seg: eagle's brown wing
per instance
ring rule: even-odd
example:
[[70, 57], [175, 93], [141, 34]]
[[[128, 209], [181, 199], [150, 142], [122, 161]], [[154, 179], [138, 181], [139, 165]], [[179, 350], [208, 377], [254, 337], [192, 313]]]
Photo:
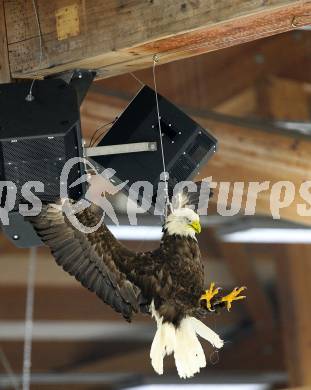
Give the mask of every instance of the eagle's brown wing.
[[[73, 227], [61, 210], [57, 209], [51, 205], [44, 205], [41, 212], [38, 216], [29, 218], [38, 234], [42, 240], [50, 249], [57, 263], [67, 272], [75, 277], [82, 285], [98, 295], [99, 298], [109, 305], [116, 311], [121, 313], [127, 320], [131, 320], [132, 314], [139, 310], [139, 306], [143, 301], [139, 288], [129, 281], [124, 273], [121, 272], [114, 261], [115, 256], [127, 258], [136, 255], [121, 245], [104, 225], [99, 228], [96, 232], [89, 234], [85, 234]], [[97, 207], [93, 205], [77, 215], [78, 219], [86, 226], [95, 226], [99, 217]]]

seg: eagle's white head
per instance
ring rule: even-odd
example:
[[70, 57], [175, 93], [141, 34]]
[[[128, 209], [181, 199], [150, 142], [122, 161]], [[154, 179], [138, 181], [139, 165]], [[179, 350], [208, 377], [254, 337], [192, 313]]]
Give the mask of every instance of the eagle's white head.
[[164, 229], [166, 229], [169, 235], [173, 235], [188, 236], [195, 238], [195, 234], [201, 232], [201, 228], [199, 215], [190, 208], [185, 207], [183, 208], [179, 208], [174, 210], [166, 219], [164, 225]]

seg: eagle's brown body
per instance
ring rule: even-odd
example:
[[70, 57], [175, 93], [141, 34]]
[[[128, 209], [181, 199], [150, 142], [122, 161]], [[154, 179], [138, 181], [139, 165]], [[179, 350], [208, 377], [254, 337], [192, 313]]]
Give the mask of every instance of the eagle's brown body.
[[[46, 205], [39, 216], [32, 218], [32, 223], [45, 244], [49, 246], [58, 264], [71, 274], [85, 286], [92, 291], [96, 292], [98, 296], [117, 311], [122, 313], [127, 320], [131, 319], [133, 312], [142, 311], [146, 312], [154, 299], [155, 307], [165, 321], [171, 322], [177, 325], [184, 316], [193, 314], [199, 307], [199, 301], [204, 289], [204, 270], [197, 241], [190, 237], [170, 236], [165, 231], [160, 245], [155, 251], [136, 253], [129, 250], [118, 241], [104, 224], [95, 232], [85, 235], [74, 228], [61, 211]], [[93, 205], [77, 215], [80, 222], [86, 226], [95, 226], [101, 216], [98, 206]]]
[[[153, 251], [138, 253], [134, 253], [128, 250], [117, 241], [104, 224], [93, 234], [89, 235], [90, 241], [96, 243], [100, 242], [98, 251], [104, 254], [106, 258], [110, 257], [112, 252], [115, 263], [120, 270], [127, 275], [128, 280], [140, 289], [144, 298], [144, 302], [149, 306], [154, 299], [155, 308], [164, 320], [178, 325], [181, 319], [186, 315], [193, 315], [193, 313], [199, 306], [199, 301], [204, 289], [204, 269], [201, 259], [201, 254], [196, 239], [189, 237], [183, 237], [176, 235], [170, 236], [165, 231], [159, 248]], [[86, 224], [94, 224], [94, 213], [88, 209], [83, 212], [79, 217], [80, 221]]]
[[204, 279], [204, 272], [199, 249], [197, 243], [194, 239], [177, 236], [170, 236], [165, 232], [159, 248], [151, 252], [139, 253], [134, 256], [123, 257], [118, 265], [123, 272], [126, 272], [130, 281], [140, 288], [143, 295], [149, 304], [154, 300], [155, 308], [164, 320], [178, 325], [181, 319], [186, 315], [193, 315], [193, 311], [199, 307], [199, 300], [202, 294]]
[[180, 323], [181, 319], [186, 315], [193, 315], [196, 310], [199, 306], [199, 302], [204, 286], [204, 270], [198, 245], [196, 240], [190, 237], [183, 237], [176, 235], [170, 236], [165, 231], [160, 247], [154, 252], [146, 254], [147, 260], [150, 265], [150, 271], [152, 267], [152, 263], [155, 264], [155, 285], [152, 292], [143, 290], [143, 284], [138, 279], [137, 282], [141, 287], [144, 294], [148, 299], [154, 297], [155, 308], [163, 319], [176, 325]]

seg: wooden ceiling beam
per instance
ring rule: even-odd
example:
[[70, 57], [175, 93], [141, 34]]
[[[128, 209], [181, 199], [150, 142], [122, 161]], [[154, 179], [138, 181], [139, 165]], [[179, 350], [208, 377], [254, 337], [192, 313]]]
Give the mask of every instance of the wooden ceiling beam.
[[[218, 110], [218, 106], [250, 88], [254, 87], [269, 75], [299, 80], [303, 82], [311, 81], [311, 72], [307, 72], [311, 65], [311, 59], [308, 53], [311, 46], [311, 37], [308, 31], [299, 30], [281, 34], [239, 45], [178, 61], [173, 62], [157, 67], [157, 86], [160, 93], [178, 105], [200, 109], [213, 108]], [[134, 96], [140, 87], [137, 81], [129, 74], [102, 80], [93, 85], [94, 89], [103, 90], [117, 91]], [[135, 73], [145, 84], [153, 86], [152, 69], [146, 69]], [[240, 107], [230, 112], [241, 116]], [[251, 102], [253, 97], [249, 96]], [[248, 107], [250, 102], [246, 102]]]
[[[32, 373], [45, 372], [73, 372], [77, 373], [82, 372], [87, 373], [106, 372], [122, 373], [131, 372], [156, 375], [152, 369], [149, 356], [151, 343], [125, 342], [121, 339], [119, 343], [109, 341], [101, 342], [97, 340], [92, 342], [84, 341], [63, 341], [58, 342], [54, 341], [34, 341], [32, 355]], [[225, 348], [219, 352], [219, 360], [217, 364], [213, 363], [217, 357], [214, 350], [206, 342], [201, 341], [205, 348], [208, 367], [199, 374], [205, 379], [204, 373], [209, 374], [214, 374], [218, 372], [222, 374], [237, 373], [251, 373], [255, 374], [279, 372], [284, 369], [282, 355], [279, 342], [274, 340], [278, 338], [273, 333], [265, 345], [253, 334], [235, 342], [228, 342]], [[15, 357], [22, 357], [23, 351], [23, 342], [18, 342], [1, 341], [1, 347], [15, 372], [21, 372], [23, 359]], [[165, 359], [165, 373], [172, 372], [175, 376], [176, 370], [172, 357]], [[0, 365], [0, 374], [5, 371]]]
[[[139, 348], [141, 344], [146, 345], [146, 343], [134, 342], [127, 342], [123, 340], [118, 343], [115, 341], [63, 341], [54, 341], [34, 341], [32, 345], [32, 373], [41, 372], [66, 372], [72, 369], [78, 365], [92, 360], [97, 357], [112, 356], [121, 353], [127, 353], [132, 350]], [[11, 365], [14, 372], [21, 372], [23, 361], [23, 342], [19, 341], [12, 342], [10, 341], [1, 341], [1, 347]], [[119, 367], [114, 371], [126, 372], [126, 367]], [[1, 364], [0, 369], [0, 373], [5, 372]]]
[[247, 287], [247, 291], [242, 294], [247, 296], [246, 300], [236, 304], [245, 305], [257, 331], [257, 336], [264, 340], [267, 336], [267, 334], [271, 333], [275, 327], [275, 324], [272, 305], [269, 303], [268, 297], [259, 281], [255, 271], [254, 266], [247, 253], [245, 245], [241, 244], [227, 244], [223, 243], [220, 247], [227, 264], [233, 276], [236, 281], [236, 285], [240, 287], [243, 286]]
[[[35, 291], [34, 316], [35, 321], [83, 321], [87, 319], [89, 321], [119, 321], [125, 323], [123, 317], [101, 301], [92, 293], [88, 291], [77, 283], [73, 286], [36, 286]], [[26, 290], [25, 286], [14, 285], [10, 286], [0, 286], [0, 321], [21, 321], [25, 318]], [[243, 319], [243, 313], [238, 310], [233, 310], [232, 313], [224, 313], [216, 318], [217, 324], [221, 327], [231, 326], [240, 323]], [[151, 321], [150, 317], [145, 315], [135, 315], [133, 319], [135, 323], [147, 322]], [[212, 326], [214, 322], [215, 318], [212, 314], [208, 321]]]
[[5, 19], [4, 0], [0, 0], [0, 83], [5, 83], [10, 82], [11, 79], [10, 74], [10, 70], [8, 56], [8, 46], [7, 41], [6, 26]]
[[[124, 371], [133, 373], [138, 374], [144, 373], [144, 375], [153, 375], [154, 373], [151, 363], [149, 355], [150, 355], [150, 346], [143, 345], [139, 348], [131, 350], [127, 353], [114, 354], [111, 356], [103, 358], [95, 359], [84, 364], [78, 365], [71, 372], [81, 372], [85, 373], [94, 372], [115, 372]], [[174, 363], [171, 359], [167, 360], [164, 369], [166, 374], [171, 373], [174, 369]]]
[[311, 245], [289, 245], [280, 249], [279, 255], [277, 261], [279, 301], [281, 312], [283, 335], [283, 340], [285, 347], [286, 359], [290, 382], [291, 386], [304, 386], [311, 387], [311, 373], [310, 369], [311, 363], [311, 332], [310, 334], [311, 322], [310, 297], [311, 291], [310, 283], [311, 265]]
[[[290, 182], [294, 184], [295, 190], [292, 203], [278, 211], [282, 219], [310, 225], [310, 219], [307, 215], [303, 216], [298, 214], [297, 205], [304, 202], [299, 193], [301, 185], [308, 180], [311, 169], [311, 143], [308, 139], [287, 134], [279, 134], [272, 131], [265, 131], [229, 124], [222, 123], [202, 118], [195, 118], [204, 128], [209, 128], [219, 141], [218, 152], [201, 171], [198, 178], [211, 177], [218, 183], [222, 181], [231, 183], [229, 194], [229, 207], [233, 205], [230, 201], [232, 195], [234, 182], [241, 182], [245, 183], [243, 191], [241, 210], [242, 215], [246, 204], [246, 199], [256, 199], [256, 215], [272, 216], [271, 211], [276, 205], [275, 200], [271, 200], [271, 189], [274, 184], [280, 181]], [[270, 188], [258, 194], [249, 188], [249, 182], [266, 182]], [[214, 201], [218, 200], [219, 190], [219, 184], [214, 193]], [[219, 207], [223, 203], [221, 199], [218, 203]], [[236, 204], [239, 208], [239, 199]]]
[[[39, 286], [35, 287], [34, 319], [38, 321], [46, 321], [50, 320], [59, 321], [80, 321], [86, 319], [90, 321], [122, 321], [122, 317], [101, 301], [92, 293], [88, 291], [76, 282], [74, 286]], [[15, 285], [0, 287], [0, 303], [1, 309], [0, 316], [0, 320], [11, 321], [21, 320], [25, 318], [26, 290], [26, 286]], [[136, 319], [145, 321], [145, 317], [142, 316]]]
[[260, 3], [249, 0], [235, 0], [230, 2], [222, 0], [216, 2], [212, 0], [200, 1], [171, 0], [164, 2], [157, 0], [146, 1], [132, 0], [118, 5], [114, 0], [85, 2], [79, 1], [74, 4], [69, 1], [52, 0], [48, 2], [41, 0], [37, 1], [38, 11], [43, 38], [43, 60], [39, 67], [40, 48], [34, 10], [31, 2], [26, 3], [22, 0], [5, 3], [11, 70], [13, 77], [38, 77], [65, 71], [76, 68], [100, 69], [98, 77], [107, 77], [149, 67], [153, 64], [153, 55], [158, 54], [161, 64], [168, 62], [251, 41], [264, 37], [291, 30], [298, 27], [310, 24], [311, 3], [308, 1], [270, 0]]
[[223, 114], [232, 115], [233, 113], [237, 113], [241, 116], [247, 116], [251, 115], [256, 111], [257, 105], [257, 89], [253, 86], [243, 90], [243, 91], [230, 98], [225, 100], [220, 104], [214, 107], [214, 110]]
[[[311, 314], [309, 297], [311, 293], [310, 277], [311, 269], [310, 256], [311, 258], [311, 245], [288, 245], [286, 246], [278, 246], [276, 253], [276, 270], [279, 302], [284, 351], [284, 356], [287, 367], [290, 385], [295, 386], [306, 386], [311, 387], [311, 335], [309, 330], [311, 326]], [[310, 107], [308, 98], [302, 85], [298, 85], [290, 80], [278, 79], [272, 79], [272, 85], [268, 86], [266, 91], [267, 97], [267, 106], [273, 119], [281, 116], [288, 115], [290, 120], [296, 118], [303, 120], [310, 120]], [[306, 172], [306, 181], [309, 176]]]
[[311, 115], [311, 87], [310, 83], [284, 78], [274, 76], [270, 76], [257, 84], [258, 108], [258, 113], [268, 118], [279, 120], [298, 121], [310, 121]]

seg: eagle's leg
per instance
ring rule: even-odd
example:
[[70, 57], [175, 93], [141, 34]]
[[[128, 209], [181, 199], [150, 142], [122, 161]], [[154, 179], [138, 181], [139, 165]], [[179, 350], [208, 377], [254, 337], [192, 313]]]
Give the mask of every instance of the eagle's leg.
[[243, 291], [246, 290], [246, 287], [239, 287], [241, 288], [235, 287], [232, 292], [225, 296], [220, 299], [219, 303], [221, 304], [221, 303], [225, 304], [226, 307], [229, 312], [233, 304], [231, 303], [234, 301], [241, 300], [246, 298], [246, 296], [242, 296], [238, 295]]
[[209, 289], [205, 291], [205, 293], [201, 296], [200, 301], [206, 301], [206, 306], [209, 311], [214, 311], [213, 307], [213, 303], [212, 301], [218, 294], [220, 290], [220, 288], [216, 288], [214, 282], [212, 282]]

